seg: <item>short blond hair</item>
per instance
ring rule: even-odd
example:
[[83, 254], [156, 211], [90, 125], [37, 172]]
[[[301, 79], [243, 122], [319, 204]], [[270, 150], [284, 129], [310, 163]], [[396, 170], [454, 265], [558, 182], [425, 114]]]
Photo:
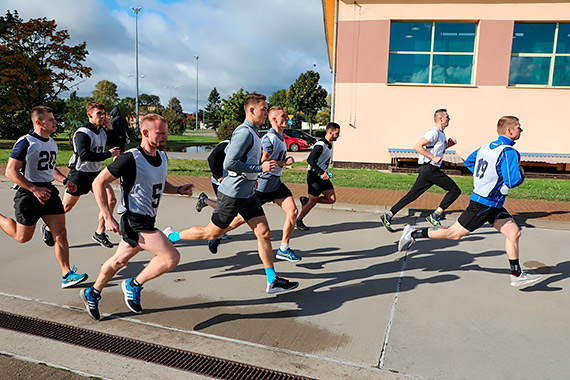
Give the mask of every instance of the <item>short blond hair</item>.
[[150, 113], [146, 115], [145, 115], [142, 120], [140, 124], [140, 130], [154, 128], [154, 122], [158, 120], [162, 122], [167, 123], [166, 119], [162, 116], [155, 113]]
[[503, 116], [498, 120], [497, 127], [497, 133], [500, 135], [504, 135], [509, 127], [513, 127], [515, 124], [519, 122], [519, 121], [518, 117], [514, 116]]

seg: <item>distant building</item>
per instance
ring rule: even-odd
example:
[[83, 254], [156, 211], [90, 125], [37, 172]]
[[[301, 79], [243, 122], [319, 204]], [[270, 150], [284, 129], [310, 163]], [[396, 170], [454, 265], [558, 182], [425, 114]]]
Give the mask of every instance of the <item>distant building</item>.
[[570, 90], [570, 3], [566, 1], [487, 1], [450, 0], [446, 1], [323, 0], [325, 28], [331, 66], [335, 78], [333, 119], [342, 126], [341, 137], [335, 144], [333, 158], [336, 166], [353, 166], [356, 162], [384, 166], [392, 161], [389, 149], [411, 148], [432, 125], [433, 112], [439, 108], [448, 108], [452, 121], [445, 134], [459, 141], [453, 149], [464, 158], [481, 145], [496, 137], [496, 122], [503, 115], [519, 116], [524, 132], [517, 145], [519, 151], [533, 154], [525, 156], [526, 162], [546, 162], [560, 170], [570, 170], [570, 131], [569, 118]]

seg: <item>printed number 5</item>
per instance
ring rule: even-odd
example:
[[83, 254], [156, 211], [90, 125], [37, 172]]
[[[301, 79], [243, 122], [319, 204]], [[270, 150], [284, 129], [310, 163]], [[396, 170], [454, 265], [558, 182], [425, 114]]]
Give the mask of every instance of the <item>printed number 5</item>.
[[152, 202], [152, 204], [153, 208], [157, 208], [159, 203], [162, 191], [162, 184], [157, 184], [153, 185], [153, 194], [152, 196], [155, 201]]

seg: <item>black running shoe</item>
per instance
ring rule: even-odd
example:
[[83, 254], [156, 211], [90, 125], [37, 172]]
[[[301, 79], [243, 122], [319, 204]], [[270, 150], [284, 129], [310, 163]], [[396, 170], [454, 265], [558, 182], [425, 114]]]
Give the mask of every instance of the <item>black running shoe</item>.
[[92, 239], [98, 243], [103, 247], [109, 248], [113, 248], [114, 246], [114, 244], [113, 243], [109, 241], [108, 236], [104, 233], [100, 234], [96, 233], [93, 234]]
[[296, 223], [296, 228], [302, 231], [305, 231], [311, 229], [305, 225], [301, 220], [297, 220]]
[[217, 253], [219, 244], [220, 244], [221, 238], [218, 237], [217, 239], [211, 240], [208, 241], [208, 247], [210, 251], [212, 254], [216, 254]]
[[55, 241], [51, 231], [47, 230], [46, 225], [47, 224], [42, 224], [41, 228], [42, 238], [43, 241], [47, 246], [52, 247], [55, 245]]
[[278, 277], [276, 277], [273, 283], [269, 284], [269, 282], [267, 286], [266, 292], [271, 294], [290, 290], [297, 288], [300, 284], [297, 282], [293, 282], [289, 281], [286, 279]]

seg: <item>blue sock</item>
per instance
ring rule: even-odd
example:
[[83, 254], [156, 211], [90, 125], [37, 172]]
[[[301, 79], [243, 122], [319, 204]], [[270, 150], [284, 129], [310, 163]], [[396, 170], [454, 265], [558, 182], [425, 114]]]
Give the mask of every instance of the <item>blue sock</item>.
[[271, 268], [265, 268], [265, 271], [267, 278], [268, 283], [270, 284], [274, 282], [276, 277], [276, 273], [274, 267], [269, 267]]
[[169, 240], [173, 243], [175, 243], [181, 241], [180, 234], [180, 232], [172, 232], [168, 237]]

